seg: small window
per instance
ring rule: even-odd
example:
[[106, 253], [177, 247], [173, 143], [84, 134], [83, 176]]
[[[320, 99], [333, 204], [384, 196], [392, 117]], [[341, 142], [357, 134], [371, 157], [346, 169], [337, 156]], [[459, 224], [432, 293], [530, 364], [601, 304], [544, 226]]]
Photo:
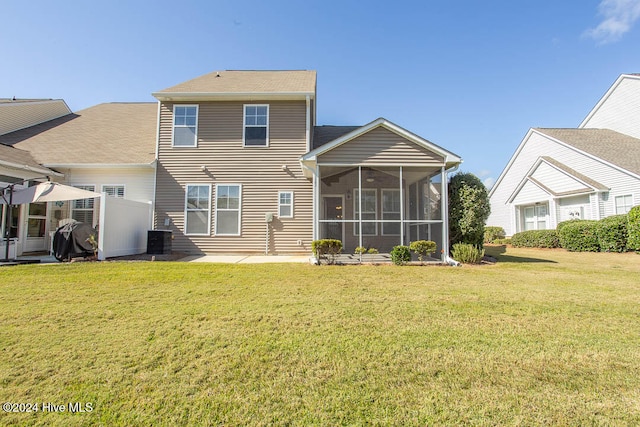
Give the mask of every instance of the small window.
[[241, 185], [216, 185], [216, 235], [221, 235], [236, 236], [240, 235], [241, 215]]
[[[377, 191], [374, 189], [362, 189], [362, 235], [377, 235], [377, 223], [375, 222], [377, 219]], [[360, 206], [359, 200], [359, 193], [358, 189], [354, 189], [354, 205], [355, 219], [360, 220], [360, 214], [359, 210]], [[354, 235], [359, 235], [359, 223], [355, 222], [354, 225]]]
[[278, 218], [293, 218], [293, 192], [289, 191], [279, 191]]
[[243, 134], [244, 146], [249, 147], [264, 147], [268, 146], [268, 141], [269, 105], [244, 105], [244, 129]]
[[615, 196], [615, 204], [616, 214], [625, 214], [629, 212], [633, 206], [633, 200], [632, 195], [626, 195], [622, 196]]
[[[94, 211], [94, 198], [89, 198], [85, 199], [76, 200], [72, 201], [72, 208], [71, 217], [76, 221], [93, 225]], [[89, 191], [95, 191], [95, 185], [77, 185], [73, 187]]]
[[102, 188], [102, 192], [106, 193], [109, 196], [119, 198], [124, 198], [124, 189], [125, 191], [124, 185], [103, 185]]
[[196, 147], [197, 136], [198, 106], [196, 105], [174, 105], [173, 128], [173, 146], [180, 147]]
[[185, 215], [185, 234], [192, 235], [210, 235], [210, 220], [211, 216], [210, 212], [210, 198], [211, 185], [192, 184], [194, 185], [186, 185]]
[[400, 235], [401, 226], [400, 221], [401, 212], [400, 189], [386, 189], [382, 191], [382, 220], [395, 220], [398, 222], [382, 222], [382, 235]]

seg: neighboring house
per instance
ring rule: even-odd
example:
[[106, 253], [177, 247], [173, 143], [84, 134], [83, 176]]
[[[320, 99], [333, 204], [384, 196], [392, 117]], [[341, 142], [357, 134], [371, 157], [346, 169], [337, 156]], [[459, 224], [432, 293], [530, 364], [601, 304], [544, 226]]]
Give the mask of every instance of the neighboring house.
[[600, 219], [611, 215], [627, 213], [633, 206], [640, 204], [640, 74], [624, 74], [619, 77], [577, 129], [530, 129], [490, 192], [491, 214], [486, 225], [502, 226], [508, 236], [524, 230], [553, 229], [560, 222], [571, 219]]
[[[48, 176], [51, 180], [120, 198], [144, 203], [150, 212], [154, 193], [155, 163], [155, 150], [157, 130], [157, 103], [111, 103], [98, 105], [75, 113], [68, 112], [62, 116], [5, 134], [0, 136], [1, 167], [8, 157], [14, 165], [10, 167], [12, 179], [0, 179], [6, 184], [29, 179], [43, 181]], [[85, 199], [66, 202], [34, 203], [14, 209], [14, 228], [11, 233], [17, 240], [17, 253], [47, 250], [50, 246], [51, 236], [61, 221], [71, 218], [100, 227], [100, 199]], [[151, 226], [151, 215], [148, 211], [143, 232]], [[122, 221], [126, 221], [127, 213], [122, 212]]]
[[393, 246], [419, 239], [433, 239], [438, 245], [438, 253], [444, 258], [448, 252], [447, 171], [461, 163], [460, 157], [382, 118], [363, 126], [316, 126], [316, 73], [312, 71], [218, 71], [152, 94], [159, 100], [159, 119], [155, 205], [155, 226], [173, 230], [173, 249], [193, 253], [310, 253], [313, 239], [336, 238], [344, 242], [345, 252], [353, 252], [356, 246], [372, 247], [388, 253]]
[[67, 115], [71, 113], [71, 111], [63, 99], [14, 99], [0, 98], [0, 135], [6, 134]]

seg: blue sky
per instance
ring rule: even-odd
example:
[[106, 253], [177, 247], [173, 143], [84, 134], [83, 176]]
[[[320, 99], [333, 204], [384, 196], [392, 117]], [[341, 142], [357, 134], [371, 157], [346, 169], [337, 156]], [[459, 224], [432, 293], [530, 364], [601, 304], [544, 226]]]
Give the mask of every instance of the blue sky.
[[102, 102], [154, 101], [150, 93], [215, 70], [232, 69], [312, 69], [318, 71], [318, 124], [361, 125], [381, 116], [464, 157], [463, 170], [477, 174], [489, 185], [496, 179], [530, 127], [576, 127], [620, 74], [640, 71], [640, 0], [402, 1], [241, 1], [120, 1], [0, 1], [0, 64], [0, 97], [37, 98], [63, 98], [74, 112]]

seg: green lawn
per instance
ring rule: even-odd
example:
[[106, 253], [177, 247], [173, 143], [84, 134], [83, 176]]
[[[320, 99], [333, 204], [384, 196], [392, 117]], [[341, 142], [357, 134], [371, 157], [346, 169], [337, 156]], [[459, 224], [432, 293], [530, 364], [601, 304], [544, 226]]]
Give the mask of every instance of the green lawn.
[[83, 413], [0, 413], [0, 425], [323, 425], [540, 425], [640, 425], [640, 256], [636, 254], [578, 254], [555, 250], [509, 249], [496, 265], [472, 267], [316, 266], [295, 264], [237, 265], [132, 262], [29, 266], [0, 268], [0, 402], [69, 404], [91, 402], [93, 411]]

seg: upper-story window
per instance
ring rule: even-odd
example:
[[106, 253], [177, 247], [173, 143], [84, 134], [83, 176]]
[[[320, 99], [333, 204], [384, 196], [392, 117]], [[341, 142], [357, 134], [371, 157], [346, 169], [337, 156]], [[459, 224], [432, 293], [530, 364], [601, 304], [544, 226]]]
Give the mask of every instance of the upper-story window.
[[625, 214], [629, 212], [633, 206], [633, 199], [632, 195], [625, 195], [621, 196], [615, 196], [615, 208], [616, 214]]
[[173, 138], [173, 146], [180, 147], [195, 147], [197, 144], [198, 105], [174, 105]]
[[269, 132], [268, 128], [269, 118], [269, 105], [244, 105], [244, 127], [243, 136], [244, 146], [251, 146], [264, 147], [268, 146], [268, 142]]

